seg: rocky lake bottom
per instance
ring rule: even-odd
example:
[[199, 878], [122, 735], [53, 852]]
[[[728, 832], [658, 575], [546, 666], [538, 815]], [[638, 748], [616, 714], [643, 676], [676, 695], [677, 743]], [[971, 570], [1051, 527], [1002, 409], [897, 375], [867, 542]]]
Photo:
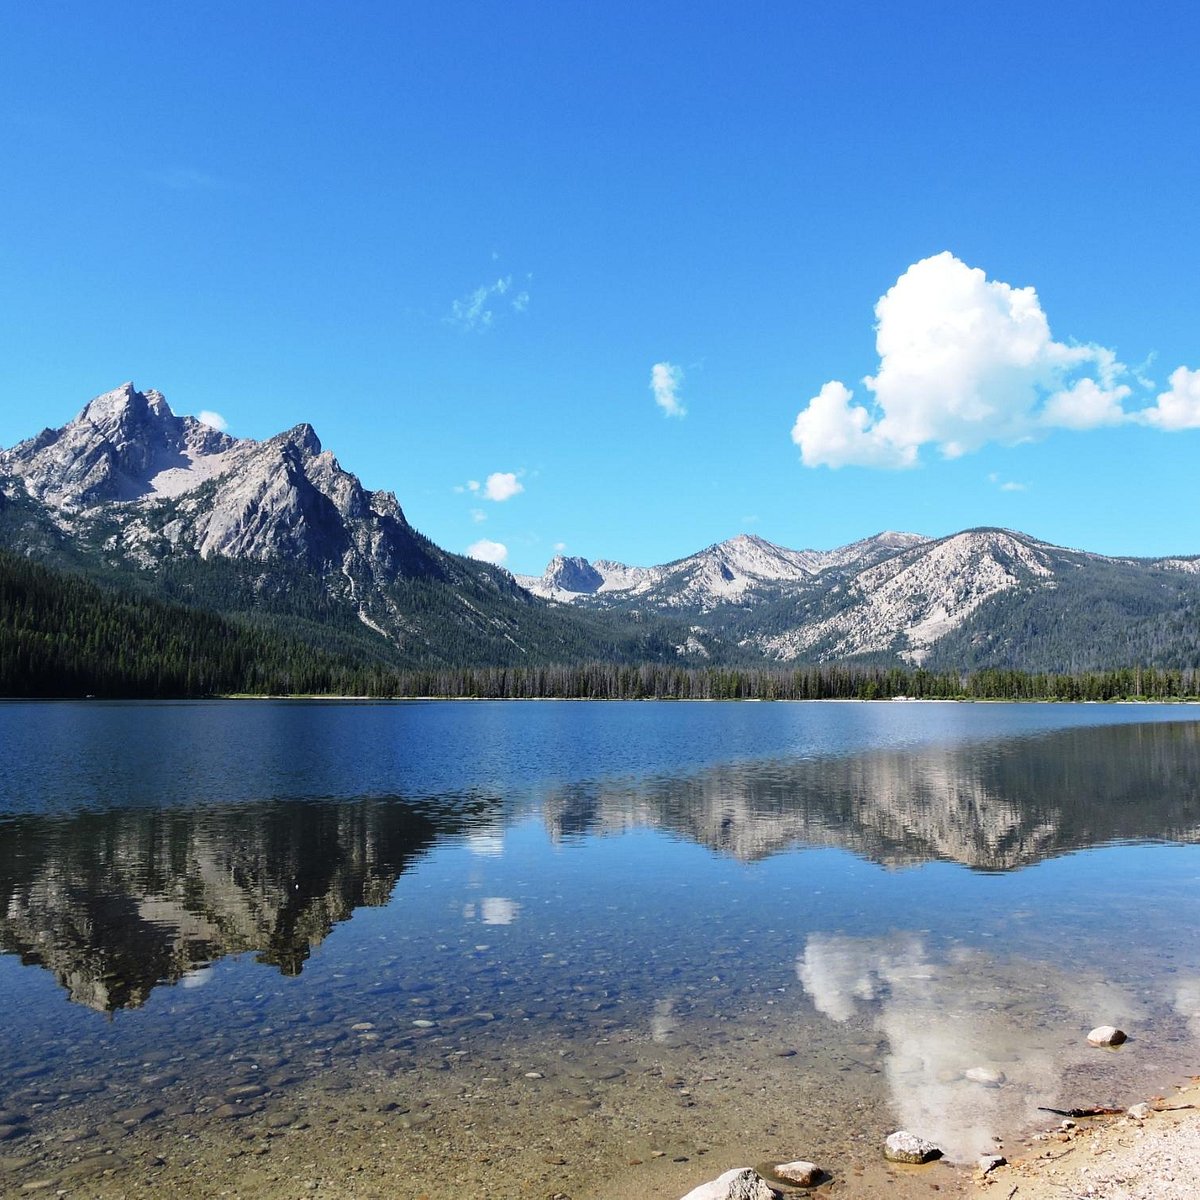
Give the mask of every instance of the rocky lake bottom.
[[[1, 1001], [8, 1016], [0, 1054], [0, 1192], [7, 1194], [305, 1196], [675, 1197], [730, 1167], [811, 1158], [830, 1171], [832, 1195], [925, 1194], [962, 1185], [955, 1167], [1054, 1122], [1040, 1108], [1133, 1103], [1195, 1071], [1200, 1024], [1199, 726], [1186, 709], [890, 705], [825, 706], [0, 706], [5, 744], [29, 755], [0, 769]], [[910, 1171], [883, 1163], [882, 1139], [901, 1126], [938, 1142], [949, 1161]], [[1087, 1030], [1112, 1021], [1132, 1035], [1118, 1050], [1087, 1046]], [[190, 769], [165, 772], [162, 754]]]

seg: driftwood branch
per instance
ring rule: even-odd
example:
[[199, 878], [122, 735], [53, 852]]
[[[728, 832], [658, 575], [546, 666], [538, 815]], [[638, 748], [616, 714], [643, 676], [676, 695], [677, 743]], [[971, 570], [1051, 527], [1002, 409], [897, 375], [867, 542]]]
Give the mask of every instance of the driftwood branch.
[[1123, 1108], [1105, 1107], [1091, 1107], [1064, 1109], [1040, 1106], [1038, 1110], [1060, 1116], [1071, 1118], [1077, 1118], [1107, 1115], [1118, 1115], [1127, 1111]]

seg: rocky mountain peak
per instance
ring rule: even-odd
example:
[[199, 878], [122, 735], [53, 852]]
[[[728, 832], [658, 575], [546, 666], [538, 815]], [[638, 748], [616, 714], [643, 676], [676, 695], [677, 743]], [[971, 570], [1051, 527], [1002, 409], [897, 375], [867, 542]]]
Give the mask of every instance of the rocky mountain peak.
[[111, 501], [130, 501], [155, 492], [154, 476], [190, 467], [197, 456], [221, 455], [236, 445], [235, 440], [191, 418], [175, 416], [159, 391], [139, 392], [131, 381], [90, 400], [71, 422], [58, 429], [48, 429], [8, 451], [0, 452], [0, 470], [19, 477], [30, 495], [60, 510], [83, 511]]
[[322, 453], [322, 444], [312, 425], [307, 422], [301, 422], [272, 440], [285, 445], [291, 445], [301, 451], [305, 456], [314, 457]]
[[604, 576], [584, 557], [556, 555], [549, 563], [541, 580], [546, 587], [579, 594], [593, 594], [604, 584]]

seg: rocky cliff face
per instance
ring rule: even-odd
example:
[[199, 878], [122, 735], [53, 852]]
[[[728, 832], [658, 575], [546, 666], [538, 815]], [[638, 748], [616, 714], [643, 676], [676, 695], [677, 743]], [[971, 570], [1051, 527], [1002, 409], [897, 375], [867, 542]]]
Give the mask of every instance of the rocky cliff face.
[[48, 430], [0, 455], [0, 471], [20, 480], [29, 496], [50, 506], [61, 524], [85, 529], [101, 513], [116, 529], [108, 549], [125, 552], [145, 563], [153, 559], [164, 541], [171, 553], [259, 561], [283, 557], [353, 578], [365, 574], [391, 580], [402, 573], [415, 538], [393, 494], [368, 491], [325, 450], [310, 425], [301, 424], [264, 442], [230, 437], [189, 416], [177, 417], [158, 391], [139, 392], [129, 383], [90, 401], [72, 422], [57, 430]]
[[0, 470], [21, 478], [29, 494], [53, 507], [70, 512], [84, 511], [110, 501], [132, 501], [151, 495], [172, 495], [213, 475], [233, 468], [239, 453], [251, 443], [240, 442], [190, 417], [176, 417], [159, 391], [138, 392], [130, 382], [91, 400], [72, 421], [59, 429], [49, 429], [0, 454]]

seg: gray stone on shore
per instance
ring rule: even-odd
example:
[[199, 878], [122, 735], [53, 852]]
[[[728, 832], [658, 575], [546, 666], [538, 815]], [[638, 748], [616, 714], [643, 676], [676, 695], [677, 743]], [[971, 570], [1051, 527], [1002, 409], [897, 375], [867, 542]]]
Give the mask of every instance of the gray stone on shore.
[[1128, 1108], [1127, 1115], [1139, 1121], [1147, 1119], [1153, 1115], [1154, 1111], [1148, 1103], [1144, 1102], [1140, 1102]]
[[1117, 1046], [1128, 1040], [1125, 1032], [1111, 1025], [1095, 1027], [1087, 1036], [1087, 1040], [1090, 1045], [1101, 1047]]
[[889, 1161], [913, 1164], [925, 1163], [942, 1157], [943, 1151], [933, 1143], [907, 1131], [896, 1131], [887, 1137], [884, 1148], [884, 1155]]
[[731, 1169], [715, 1179], [699, 1186], [685, 1195], [681, 1200], [778, 1200], [779, 1194], [752, 1168], [745, 1167]]
[[788, 1184], [799, 1187], [810, 1187], [819, 1182], [824, 1173], [816, 1164], [803, 1160], [797, 1160], [791, 1162], [775, 1165], [772, 1170], [773, 1174]]
[[998, 1168], [1007, 1165], [1007, 1159], [1002, 1155], [984, 1155], [978, 1161], [978, 1166], [980, 1171], [985, 1175]]

